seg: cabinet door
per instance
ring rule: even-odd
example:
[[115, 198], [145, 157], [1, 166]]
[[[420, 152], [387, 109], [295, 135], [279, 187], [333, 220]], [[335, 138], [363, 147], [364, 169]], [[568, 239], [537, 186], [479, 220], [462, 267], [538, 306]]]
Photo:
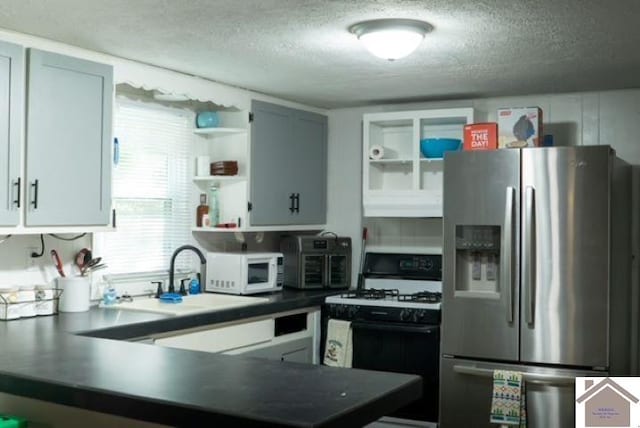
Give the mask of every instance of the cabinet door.
[[294, 192], [296, 196], [296, 215], [295, 220], [296, 224], [324, 224], [326, 220], [327, 143], [327, 118], [321, 115], [297, 110], [293, 114], [293, 126], [291, 151], [295, 160], [291, 166], [295, 181], [291, 183], [294, 187]]
[[326, 218], [326, 174], [327, 120], [325, 116], [253, 100], [252, 109], [254, 118], [251, 135], [251, 200], [252, 204], [251, 225], [274, 225], [323, 224]]
[[20, 172], [20, 142], [24, 111], [23, 112], [24, 88], [24, 50], [21, 46], [0, 42], [0, 165], [4, 166], [0, 174], [0, 226], [16, 226], [19, 221], [20, 195], [21, 191]]
[[28, 98], [26, 162], [27, 174], [28, 206], [26, 217], [26, 226], [87, 225], [104, 225], [109, 223], [111, 204], [111, 150], [113, 75], [111, 66], [32, 49], [29, 53]]
[[235, 353], [240, 354], [246, 357], [261, 358], [266, 359], [302, 363], [313, 364], [313, 342], [312, 338], [300, 338], [302, 339], [285, 340], [275, 343], [271, 343], [242, 352]]
[[293, 202], [290, 198], [294, 191], [293, 187], [291, 169], [295, 161], [291, 153], [292, 129], [291, 109], [258, 101], [252, 101], [253, 120], [251, 134], [251, 201], [252, 205], [251, 218], [251, 225], [274, 225], [293, 224], [294, 212], [290, 208]]
[[197, 332], [182, 334], [155, 340], [155, 345], [181, 349], [201, 351], [205, 352], [218, 353], [230, 350], [234, 350], [258, 344], [270, 342], [274, 336], [274, 323], [273, 319], [267, 319], [263, 320], [247, 322], [232, 325], [215, 327], [211, 329]]

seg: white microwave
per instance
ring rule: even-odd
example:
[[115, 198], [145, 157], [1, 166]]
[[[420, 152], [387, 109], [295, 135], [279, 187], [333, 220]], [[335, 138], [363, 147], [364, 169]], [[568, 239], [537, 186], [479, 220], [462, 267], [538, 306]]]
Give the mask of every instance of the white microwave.
[[284, 271], [284, 259], [282, 253], [251, 253], [245, 252], [235, 253], [207, 252], [206, 278], [205, 291], [242, 295], [282, 290]]

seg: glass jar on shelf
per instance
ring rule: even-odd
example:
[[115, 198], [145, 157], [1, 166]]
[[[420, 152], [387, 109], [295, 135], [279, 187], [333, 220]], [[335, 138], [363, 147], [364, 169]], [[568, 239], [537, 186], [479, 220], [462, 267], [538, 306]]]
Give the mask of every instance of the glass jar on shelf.
[[196, 217], [196, 226], [199, 227], [203, 227], [203, 224], [204, 216], [208, 214], [210, 210], [210, 208], [207, 204], [207, 195], [203, 193], [200, 196], [200, 204], [197, 208]]
[[209, 188], [209, 220], [212, 228], [220, 223], [220, 217], [219, 194], [219, 188], [215, 185], [211, 185]]

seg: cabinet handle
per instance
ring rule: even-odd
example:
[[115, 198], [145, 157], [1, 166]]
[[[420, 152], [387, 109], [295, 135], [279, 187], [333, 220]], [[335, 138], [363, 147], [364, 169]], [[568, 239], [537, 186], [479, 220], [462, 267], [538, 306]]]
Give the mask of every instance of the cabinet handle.
[[289, 195], [290, 203], [289, 209], [290, 213], [296, 212], [295, 211], [294, 203], [295, 199], [295, 195], [296, 194], [292, 193]]
[[296, 213], [299, 213], [300, 201], [300, 194], [298, 193], [296, 193], [294, 198], [295, 204], [294, 208]]
[[16, 186], [16, 198], [13, 202], [13, 204], [15, 204], [17, 208], [20, 208], [21, 190], [21, 179], [19, 176], [16, 181], [15, 181], [13, 185]]
[[38, 208], [38, 185], [39, 181], [37, 178], [31, 185], [33, 189], [33, 199], [31, 202], [32, 205], [34, 210]]

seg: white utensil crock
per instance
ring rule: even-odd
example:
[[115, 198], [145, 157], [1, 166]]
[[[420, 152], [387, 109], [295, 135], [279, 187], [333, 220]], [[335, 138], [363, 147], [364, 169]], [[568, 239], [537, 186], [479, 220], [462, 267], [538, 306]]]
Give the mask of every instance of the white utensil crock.
[[59, 300], [59, 312], [81, 312], [88, 311], [90, 306], [90, 284], [89, 277], [77, 276], [72, 277], [61, 277], [57, 279], [58, 286], [62, 291]]

